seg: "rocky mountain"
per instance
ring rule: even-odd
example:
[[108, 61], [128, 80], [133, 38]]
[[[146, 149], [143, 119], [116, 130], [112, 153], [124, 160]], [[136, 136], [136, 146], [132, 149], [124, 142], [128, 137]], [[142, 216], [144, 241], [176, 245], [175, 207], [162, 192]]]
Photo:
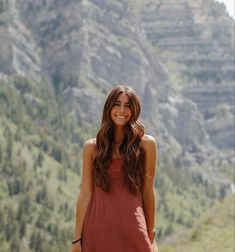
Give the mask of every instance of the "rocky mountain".
[[[100, 119], [100, 112], [104, 95], [115, 83], [128, 83], [138, 91], [143, 103], [143, 118], [146, 123], [148, 131], [157, 136], [162, 153], [170, 150], [170, 155], [176, 156], [181, 155], [187, 165], [206, 162], [210, 165], [219, 164], [224, 161], [233, 162], [231, 153], [227, 156], [219, 155], [219, 150], [234, 149], [234, 87], [233, 83], [234, 75], [234, 55], [232, 26], [234, 22], [225, 14], [223, 5], [210, 1], [206, 3], [202, 1], [139, 1], [134, 5], [127, 2], [103, 1], [34, 1], [30, 0], [18, 1], [1, 1], [1, 53], [0, 68], [2, 76], [23, 75], [33, 80], [46, 82], [52, 90], [56, 91], [66, 110], [74, 113], [78, 121], [84, 120], [91, 123], [98, 124]], [[185, 153], [188, 153], [192, 162], [188, 162]], [[178, 146], [174, 150], [168, 146]]]
[[[233, 22], [228, 16], [224, 15], [225, 10], [225, 6], [212, 1], [197, 1], [197, 3], [190, 1], [153, 1], [141, 7], [141, 23], [147, 36], [151, 42], [160, 52], [160, 60], [170, 67], [170, 70], [180, 72], [184, 80], [175, 81], [181, 87], [181, 94], [197, 104], [197, 108], [202, 115], [205, 121], [205, 129], [214, 145], [218, 148], [234, 148], [234, 137], [230, 138], [226, 136], [234, 136], [233, 118], [234, 112], [234, 80], [235, 76], [234, 67], [234, 41]], [[219, 129], [227, 134], [224, 137], [220, 136]], [[226, 110], [227, 107], [227, 113], [221, 113], [221, 106]], [[222, 121], [218, 118], [218, 114], [223, 117]]]
[[[142, 99], [143, 107], [143, 119], [147, 126], [147, 130], [158, 138], [160, 151], [164, 153], [170, 151], [170, 155], [177, 156], [187, 160], [185, 153], [189, 154], [194, 164], [206, 161], [209, 166], [222, 163], [226, 159], [229, 163], [234, 162], [231, 152], [225, 155], [223, 150], [233, 150], [234, 146], [234, 87], [233, 83], [234, 73], [233, 20], [226, 15], [224, 6], [211, 0], [207, 1], [174, 0], [164, 1], [121, 1], [95, 0], [70, 1], [40, 0], [36, 2], [32, 0], [1, 0], [0, 19], [1, 47], [0, 69], [2, 78], [17, 75], [22, 75], [37, 82], [44, 81], [52, 92], [56, 92], [66, 111], [75, 115], [78, 122], [83, 120], [98, 125], [104, 96], [111, 87], [118, 83], [127, 83], [135, 88]], [[177, 146], [177, 148], [169, 148], [169, 146]], [[211, 153], [209, 158], [207, 152]]]
[[225, 14], [224, 6], [211, 0], [207, 2], [203, 1], [176, 0], [166, 1], [139, 1], [135, 2], [98, 0], [68, 1], [40, 0], [36, 2], [32, 0], [1, 0], [1, 32], [1, 49], [0, 70], [3, 78], [14, 75], [22, 75], [39, 82], [42, 80], [47, 83], [51, 90], [57, 92], [67, 112], [74, 112], [78, 121], [84, 120], [94, 124], [98, 124], [104, 95], [112, 86], [118, 83], [128, 83], [138, 91], [143, 103], [143, 118], [146, 122], [148, 131], [157, 137], [163, 154], [171, 145], [179, 146], [170, 153], [176, 156], [188, 151], [196, 163], [207, 159], [207, 151], [214, 153], [208, 164], [219, 163], [224, 159], [231, 161], [231, 157], [216, 154], [218, 149], [234, 149], [234, 105], [234, 72], [233, 57], [234, 53], [232, 28], [234, 21]]
[[[0, 223], [4, 228], [0, 233], [0, 250], [23, 251], [59, 251], [53, 242], [61, 245], [60, 251], [64, 251], [70, 242], [71, 231], [74, 220], [72, 203], [75, 191], [80, 181], [81, 159], [81, 146], [88, 137], [94, 136], [99, 126], [104, 99], [108, 91], [116, 84], [126, 83], [134, 88], [140, 97], [143, 106], [142, 119], [146, 126], [146, 132], [156, 137], [159, 150], [158, 174], [155, 186], [159, 191], [158, 211], [159, 215], [159, 239], [169, 235], [180, 226], [191, 227], [200, 214], [212, 205], [215, 200], [221, 199], [227, 194], [234, 193], [234, 107], [234, 21], [226, 14], [224, 5], [218, 3], [213, 0], [145, 0], [36, 0], [0, 0], [0, 183]], [[27, 217], [23, 218], [22, 209], [27, 212]], [[58, 199], [53, 199], [57, 193]]]

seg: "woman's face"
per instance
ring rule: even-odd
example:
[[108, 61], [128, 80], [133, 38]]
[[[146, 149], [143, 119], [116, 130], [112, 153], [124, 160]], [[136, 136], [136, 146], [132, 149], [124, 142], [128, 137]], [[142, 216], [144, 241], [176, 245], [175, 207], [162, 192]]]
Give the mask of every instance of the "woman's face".
[[132, 115], [132, 112], [129, 103], [128, 97], [125, 93], [121, 93], [118, 97], [113, 106], [111, 110], [111, 118], [114, 124], [118, 126], [125, 126], [129, 121]]

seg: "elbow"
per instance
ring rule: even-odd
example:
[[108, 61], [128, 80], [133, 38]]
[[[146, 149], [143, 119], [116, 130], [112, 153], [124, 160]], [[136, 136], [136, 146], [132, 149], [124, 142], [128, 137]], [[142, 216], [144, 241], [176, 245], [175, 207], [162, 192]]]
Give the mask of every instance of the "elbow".
[[87, 192], [81, 191], [79, 195], [79, 199], [83, 200], [90, 201], [90, 199], [91, 199], [93, 194], [91, 193], [93, 192]]
[[150, 197], [155, 196], [155, 192], [154, 188], [147, 188], [149, 189], [144, 189], [142, 193], [142, 197], [145, 198], [146, 198]]

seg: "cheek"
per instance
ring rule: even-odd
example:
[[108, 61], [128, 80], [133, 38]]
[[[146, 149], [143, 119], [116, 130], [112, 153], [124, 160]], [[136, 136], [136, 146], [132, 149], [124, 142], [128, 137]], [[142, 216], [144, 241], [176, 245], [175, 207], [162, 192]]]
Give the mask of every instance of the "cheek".
[[110, 114], [113, 115], [115, 113], [115, 109], [113, 108], [112, 107]]
[[110, 112], [110, 116], [112, 119], [115, 118], [116, 110], [113, 108]]
[[132, 110], [130, 109], [129, 108], [128, 113], [131, 117], [132, 113]]

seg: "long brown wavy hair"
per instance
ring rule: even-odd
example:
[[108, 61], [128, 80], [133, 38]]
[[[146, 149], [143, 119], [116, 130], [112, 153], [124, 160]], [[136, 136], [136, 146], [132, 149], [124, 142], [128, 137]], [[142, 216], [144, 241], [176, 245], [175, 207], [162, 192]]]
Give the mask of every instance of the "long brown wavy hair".
[[128, 98], [132, 115], [129, 121], [125, 126], [125, 131], [124, 138], [119, 148], [119, 152], [124, 158], [123, 170], [124, 178], [124, 183], [133, 194], [137, 194], [142, 192], [144, 184], [145, 164], [145, 152], [142, 146], [141, 141], [144, 134], [144, 126], [139, 117], [141, 110], [140, 102], [139, 98], [131, 87], [121, 85], [112, 89], [108, 96], [104, 105], [101, 126], [96, 137], [96, 145], [97, 151], [93, 161], [94, 167], [94, 181], [95, 185], [101, 187], [104, 191], [109, 192], [110, 190], [110, 182], [108, 176], [108, 168], [112, 160], [112, 156], [114, 139], [114, 126], [111, 117], [111, 110], [115, 102], [122, 93], [126, 94]]

